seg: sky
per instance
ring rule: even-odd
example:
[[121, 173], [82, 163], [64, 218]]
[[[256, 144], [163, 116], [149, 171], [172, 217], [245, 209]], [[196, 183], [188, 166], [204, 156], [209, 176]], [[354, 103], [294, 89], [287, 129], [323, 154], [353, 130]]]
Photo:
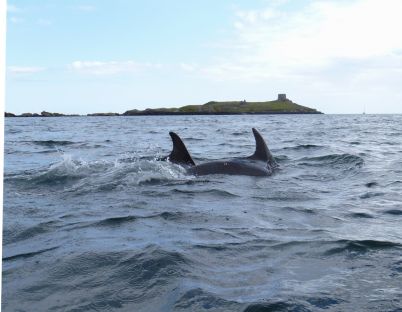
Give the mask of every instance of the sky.
[[35, 0], [9, 0], [7, 4], [6, 87], [6, 111], [15, 113], [47, 111], [65, 113], [123, 112], [127, 110], [163, 107], [178, 107], [191, 104], [202, 104], [212, 100], [234, 100], [261, 101], [276, 99], [278, 93], [285, 93], [294, 102], [329, 113], [402, 113], [402, 1], [398, 0], [292, 0], [205, 0], [199, 1], [177, 0], [116, 0], [112, 1], [100, 0]]

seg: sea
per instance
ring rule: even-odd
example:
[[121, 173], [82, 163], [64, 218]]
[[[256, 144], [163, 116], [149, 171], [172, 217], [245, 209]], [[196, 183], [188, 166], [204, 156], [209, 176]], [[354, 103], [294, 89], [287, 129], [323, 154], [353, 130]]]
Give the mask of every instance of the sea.
[[[9, 311], [358, 311], [402, 311], [402, 115], [276, 115], [81, 117], [35, 118], [5, 118], [2, 286], [2, 311]], [[169, 154], [172, 146], [168, 131], [175, 131], [183, 140], [196, 163], [252, 155], [255, 148], [252, 127], [259, 129], [280, 167], [271, 176], [259, 177], [228, 175], [191, 176], [180, 166], [158, 159]]]

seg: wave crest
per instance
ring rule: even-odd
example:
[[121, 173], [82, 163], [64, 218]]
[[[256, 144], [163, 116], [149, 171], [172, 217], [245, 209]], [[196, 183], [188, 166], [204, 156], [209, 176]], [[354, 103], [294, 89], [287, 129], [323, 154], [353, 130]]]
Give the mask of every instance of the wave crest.
[[309, 166], [325, 166], [337, 168], [354, 167], [361, 167], [364, 163], [363, 158], [352, 154], [344, 153], [346, 154], [330, 154], [322, 156], [314, 157], [308, 157], [302, 158], [302, 165]]
[[7, 180], [18, 185], [19, 184], [29, 188], [35, 188], [39, 186], [45, 186], [49, 188], [60, 187], [67, 191], [78, 191], [79, 193], [91, 191], [108, 191], [122, 187], [164, 183], [173, 180], [187, 180], [192, 177], [185, 175], [185, 170], [181, 167], [168, 162], [160, 161], [153, 159], [146, 159], [132, 158], [128, 162], [126, 158], [113, 160], [99, 160], [87, 161], [80, 159], [74, 159], [70, 154], [62, 154], [62, 160], [45, 169], [31, 171], [13, 175], [6, 177]]

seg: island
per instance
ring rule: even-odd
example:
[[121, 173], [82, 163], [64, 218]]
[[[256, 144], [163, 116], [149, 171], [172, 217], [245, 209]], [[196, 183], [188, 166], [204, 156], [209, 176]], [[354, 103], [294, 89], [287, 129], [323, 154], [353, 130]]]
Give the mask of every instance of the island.
[[6, 117], [72, 117], [81, 116], [77, 114], [70, 114], [52, 113], [46, 111], [42, 111], [40, 114], [36, 113], [23, 113], [19, 115], [14, 114], [9, 112], [5, 112], [4, 115]]
[[285, 94], [279, 94], [278, 100], [260, 102], [234, 101], [211, 101], [202, 105], [189, 105], [178, 108], [162, 108], [139, 110], [134, 109], [125, 112], [123, 115], [127, 116], [146, 115], [217, 115], [250, 114], [323, 114], [315, 109], [314, 109], [297, 104], [286, 98]]
[[[277, 100], [256, 102], [249, 102], [245, 100], [239, 101], [213, 101], [200, 105], [188, 105], [177, 108], [149, 108], [142, 110], [133, 109], [127, 111], [122, 114], [116, 113], [97, 113], [87, 114], [87, 116], [141, 116], [164, 115], [226, 115], [249, 114], [323, 114], [315, 109], [300, 105], [295, 103], [286, 97], [286, 94], [278, 94]], [[25, 113], [20, 115], [16, 115], [6, 112], [4, 117], [50, 117], [73, 116], [79, 116], [77, 115], [67, 115], [56, 113], [43, 112], [40, 114]]]

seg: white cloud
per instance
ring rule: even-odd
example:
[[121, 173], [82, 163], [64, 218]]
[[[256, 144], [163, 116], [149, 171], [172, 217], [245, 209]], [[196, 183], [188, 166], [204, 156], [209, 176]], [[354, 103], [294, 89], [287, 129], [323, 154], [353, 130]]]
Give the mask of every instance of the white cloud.
[[230, 42], [226, 42], [226, 52], [228, 56], [223, 61], [219, 61], [201, 70], [219, 79], [259, 79], [303, 76], [308, 72], [313, 73], [330, 67], [338, 62], [346, 59], [355, 60], [368, 60], [388, 57], [402, 50], [402, 37], [399, 32], [402, 27], [402, 20], [399, 15], [402, 10], [402, 1], [398, 0], [379, 1], [375, 0], [357, 0], [353, 1], [313, 1], [304, 7], [296, 11], [281, 9], [281, 3], [258, 10], [237, 11], [234, 25], [234, 37]]
[[136, 62], [129, 60], [131, 61], [110, 61], [106, 62], [96, 61], [75, 61], [71, 63], [68, 67], [72, 70], [76, 72], [88, 74], [99, 75], [114, 75], [124, 73], [133, 73], [148, 69], [158, 69], [162, 67], [160, 64], [146, 63], [140, 63]]
[[24, 22], [24, 19], [17, 17], [12, 16], [12, 17], [9, 18], [9, 19], [12, 23], [16, 24]]
[[24, 19], [20, 17], [17, 16], [23, 11], [18, 7], [16, 6], [11, 4], [7, 4], [8, 20], [12, 23], [16, 24], [24, 22]]
[[11, 4], [7, 4], [7, 11], [10, 13], [16, 13], [21, 12], [21, 9], [16, 6]]
[[10, 66], [9, 65], [8, 70], [11, 74], [17, 74], [15, 75], [24, 74], [32, 74], [44, 71], [47, 68], [41, 67], [37, 67], [19, 66]]
[[192, 64], [188, 63], [181, 63], [179, 64], [180, 68], [181, 69], [186, 72], [193, 72], [197, 70], [198, 69], [198, 65], [196, 64], [190, 63]]

